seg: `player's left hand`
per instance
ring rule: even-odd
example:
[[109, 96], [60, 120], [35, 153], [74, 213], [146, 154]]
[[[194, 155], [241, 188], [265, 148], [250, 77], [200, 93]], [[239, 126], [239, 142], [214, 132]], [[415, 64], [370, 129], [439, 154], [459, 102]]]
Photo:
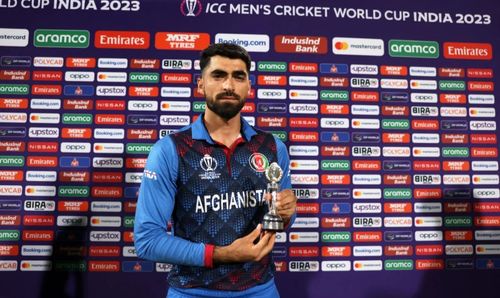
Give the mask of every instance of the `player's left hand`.
[[293, 189], [285, 189], [277, 194], [276, 207], [277, 210], [279, 215], [280, 215], [284, 220], [286, 226], [289, 222], [291, 218], [296, 211], [296, 206], [297, 198], [294, 194], [292, 190]]

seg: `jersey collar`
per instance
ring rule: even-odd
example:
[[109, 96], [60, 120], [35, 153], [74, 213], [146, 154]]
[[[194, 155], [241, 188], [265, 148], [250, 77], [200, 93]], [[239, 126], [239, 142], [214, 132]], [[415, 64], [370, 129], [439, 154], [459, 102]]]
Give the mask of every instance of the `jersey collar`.
[[[198, 116], [196, 121], [191, 125], [192, 138], [198, 140], [204, 140], [211, 144], [215, 144], [215, 143], [209, 134], [203, 121], [204, 113], [203, 113]], [[257, 133], [253, 127], [241, 116], [241, 133], [247, 142]]]

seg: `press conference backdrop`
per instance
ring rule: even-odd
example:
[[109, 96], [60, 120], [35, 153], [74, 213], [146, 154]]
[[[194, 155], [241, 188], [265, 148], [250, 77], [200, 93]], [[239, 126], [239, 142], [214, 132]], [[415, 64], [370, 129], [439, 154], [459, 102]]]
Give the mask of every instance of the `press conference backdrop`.
[[252, 89], [242, 114], [249, 122], [276, 135], [287, 144], [291, 158], [292, 184], [299, 199], [295, 224], [287, 232], [279, 233], [273, 252], [278, 286], [283, 297], [368, 297], [499, 296], [500, 234], [496, 76], [500, 30], [498, 5], [493, 1], [236, 1], [36, 0], [0, 0], [0, 272], [1, 280], [0, 297], [63, 297], [63, 293], [84, 297], [163, 297], [170, 265], [137, 259], [133, 243], [133, 226], [137, 195], [147, 155], [155, 141], [193, 121], [206, 107], [195, 86], [199, 75], [199, 51], [215, 41], [244, 45], [254, 60], [251, 73]]

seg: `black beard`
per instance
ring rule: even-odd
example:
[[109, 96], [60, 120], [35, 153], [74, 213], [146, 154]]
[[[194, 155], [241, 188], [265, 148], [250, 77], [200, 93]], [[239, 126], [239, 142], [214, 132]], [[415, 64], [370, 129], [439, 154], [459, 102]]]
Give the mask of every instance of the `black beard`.
[[[242, 100], [240, 96], [234, 93], [230, 92], [226, 92], [215, 95], [215, 99], [211, 99], [207, 100], [206, 105], [208, 109], [209, 109], [220, 117], [227, 121], [235, 116], [240, 112], [243, 107], [245, 103], [244, 99]], [[226, 96], [230, 96], [234, 97], [238, 100], [238, 104], [224, 104], [220, 102], [221, 97], [222, 98]]]

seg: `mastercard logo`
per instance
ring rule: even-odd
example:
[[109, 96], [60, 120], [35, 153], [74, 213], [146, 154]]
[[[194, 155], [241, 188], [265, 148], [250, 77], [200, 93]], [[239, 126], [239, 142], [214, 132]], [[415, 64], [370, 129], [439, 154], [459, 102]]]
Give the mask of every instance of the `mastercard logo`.
[[353, 121], [353, 126], [360, 126], [361, 124], [361, 122], [359, 121]]
[[473, 181], [476, 182], [480, 182], [481, 181], [480, 177], [474, 177]]
[[477, 252], [485, 252], [485, 248], [480, 246], [477, 246], [476, 249]]
[[422, 150], [418, 149], [416, 149], [412, 152], [414, 152], [414, 154], [422, 154]]
[[27, 263], [22, 263], [22, 268], [27, 269], [27, 268], [31, 268], [31, 264]]
[[34, 193], [35, 191], [35, 189], [33, 188], [27, 188], [26, 191], [28, 193]]
[[101, 79], [106, 79], [107, 77], [107, 75], [103, 74], [99, 74], [98, 78]]
[[477, 110], [472, 110], [470, 111], [471, 115], [477, 115], [478, 114]]
[[346, 42], [336, 42], [335, 44], [335, 48], [338, 50], [347, 50], [349, 48], [349, 44]]
[[93, 224], [99, 224], [100, 222], [101, 221], [97, 218], [93, 218], [92, 221]]
[[40, 117], [35, 115], [33, 115], [30, 117], [32, 118], [30, 119], [35, 121], [40, 119]]
[[355, 268], [359, 268], [357, 269], [363, 268], [363, 265], [360, 263], [355, 263], [354, 267], [355, 265]]
[[299, 164], [296, 162], [291, 162], [291, 167], [296, 168], [294, 167], [298, 167]]
[[295, 97], [299, 95], [297, 92], [291, 92], [290, 95], [291, 97]]
[[418, 224], [422, 224], [425, 222], [421, 219], [417, 219], [416, 222]]
[[166, 108], [165, 109], [170, 107], [170, 104], [166, 103], [163, 103], [162, 106], [162, 108]]
[[362, 194], [362, 192], [360, 191], [355, 191], [354, 194], [356, 196], [361, 196]]
[[290, 236], [292, 240], [296, 240], [299, 239], [299, 235], [295, 234], [291, 234]]
[[95, 150], [103, 150], [104, 149], [102, 145], [96, 145], [95, 148]]

